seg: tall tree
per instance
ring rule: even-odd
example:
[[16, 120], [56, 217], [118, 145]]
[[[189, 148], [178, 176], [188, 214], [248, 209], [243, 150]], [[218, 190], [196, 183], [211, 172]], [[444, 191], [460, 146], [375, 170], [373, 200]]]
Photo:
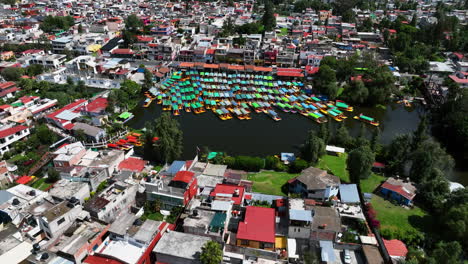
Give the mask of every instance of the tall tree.
[[171, 162], [177, 158], [182, 154], [183, 148], [182, 142], [183, 140], [183, 133], [179, 125], [178, 121], [172, 118], [170, 113], [165, 112], [156, 120], [155, 129], [155, 133], [159, 138], [156, 145], [157, 151], [161, 153], [162, 162]]
[[421, 143], [428, 139], [427, 128], [427, 120], [426, 116], [423, 116], [421, 119], [417, 129], [415, 130], [413, 134], [411, 148], [413, 151], [417, 149]]
[[398, 175], [403, 175], [404, 171], [404, 168], [410, 154], [411, 137], [407, 133], [402, 135], [397, 135], [387, 147], [386, 145], [386, 151], [387, 169], [391, 174]]
[[459, 264], [463, 263], [460, 259], [460, 257], [462, 253], [462, 248], [460, 244], [456, 241], [448, 242], [439, 241], [436, 245], [435, 249], [432, 251], [431, 256], [434, 261], [435, 262], [430, 262], [430, 261], [427, 263], [448, 264]]
[[151, 71], [145, 68], [144, 73], [144, 75], [143, 88], [148, 89], [150, 89], [153, 85], [153, 75]]
[[264, 13], [262, 19], [262, 24], [264, 25], [265, 31], [273, 31], [276, 25], [276, 18], [274, 14], [274, 9], [273, 3], [268, 0], [264, 2], [265, 8]]
[[363, 146], [358, 148], [351, 151], [348, 156], [347, 161], [347, 167], [351, 178], [351, 182], [359, 184], [361, 178], [366, 178], [370, 177], [372, 165], [375, 159], [375, 155], [368, 146]]
[[316, 134], [314, 130], [310, 130], [308, 136], [307, 140], [302, 148], [302, 153], [303, 159], [314, 164], [316, 164], [321, 156], [325, 154], [325, 144], [323, 140], [319, 137]]
[[338, 90], [336, 75], [335, 71], [329, 66], [327, 65], [323, 65], [325, 66], [321, 66], [317, 74], [314, 85], [317, 90], [322, 93], [327, 95], [332, 99], [336, 98]]
[[200, 259], [201, 263], [206, 264], [218, 264], [222, 262], [223, 257], [223, 253], [219, 243], [218, 243], [214, 241], [209, 241], [205, 243], [206, 244], [202, 247], [202, 251], [200, 255]]

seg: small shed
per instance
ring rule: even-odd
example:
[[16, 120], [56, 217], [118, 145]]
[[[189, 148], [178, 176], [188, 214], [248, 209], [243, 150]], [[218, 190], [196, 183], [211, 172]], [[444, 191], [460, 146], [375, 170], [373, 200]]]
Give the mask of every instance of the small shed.
[[295, 161], [296, 158], [294, 153], [281, 153], [281, 161], [285, 164], [289, 164]]
[[345, 149], [344, 148], [328, 145], [327, 144], [326, 149], [327, 154], [332, 155], [339, 156], [345, 153]]

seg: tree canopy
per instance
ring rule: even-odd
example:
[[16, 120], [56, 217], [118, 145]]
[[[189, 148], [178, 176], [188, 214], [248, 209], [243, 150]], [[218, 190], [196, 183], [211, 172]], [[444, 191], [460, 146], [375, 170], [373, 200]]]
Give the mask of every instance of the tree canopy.
[[75, 22], [73, 17], [69, 16], [47, 16], [41, 24], [40, 27], [42, 30], [49, 33], [55, 30], [67, 30], [72, 26], [73, 26]]
[[209, 241], [205, 243], [206, 244], [202, 247], [202, 251], [200, 255], [200, 259], [201, 263], [206, 264], [218, 264], [222, 262], [223, 257], [223, 253], [221, 247], [217, 242], [213, 241]]
[[375, 160], [375, 155], [369, 147], [369, 146], [365, 145], [355, 149], [350, 152], [347, 159], [347, 167], [349, 172], [350, 178], [353, 183], [359, 184], [360, 179], [364, 179], [370, 177], [372, 165]]

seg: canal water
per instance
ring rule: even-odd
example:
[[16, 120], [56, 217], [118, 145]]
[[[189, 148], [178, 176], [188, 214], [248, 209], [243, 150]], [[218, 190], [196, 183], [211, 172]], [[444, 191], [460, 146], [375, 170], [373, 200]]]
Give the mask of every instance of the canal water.
[[[230, 155], [243, 155], [262, 156], [279, 154], [281, 152], [298, 152], [300, 146], [305, 140], [309, 129], [319, 129], [319, 124], [299, 114], [285, 113], [277, 110], [282, 120], [278, 122], [273, 121], [270, 117], [262, 113], [251, 113], [252, 120], [240, 120], [236, 118], [227, 121], [223, 121], [210, 111], [198, 115], [182, 111], [180, 116], [174, 116], [179, 122], [184, 134], [184, 151], [181, 158], [190, 159], [195, 156], [197, 147], [201, 148], [206, 146], [212, 151], [219, 151], [226, 152]], [[361, 128], [361, 122], [352, 118], [360, 113], [373, 117], [380, 122], [381, 135], [380, 140], [382, 144], [388, 144], [396, 135], [412, 132], [417, 128], [423, 108], [418, 106], [409, 108], [396, 104], [390, 104], [383, 108], [365, 108], [355, 107], [354, 112], [345, 112], [348, 118], [344, 121], [352, 136], [357, 136]], [[159, 117], [162, 111], [161, 106], [154, 103], [147, 108], [137, 107], [133, 112], [136, 116], [126, 124], [136, 129], [142, 129], [147, 121], [151, 121]], [[464, 185], [468, 185], [468, 175], [458, 172], [451, 178], [460, 182]], [[366, 130], [369, 138], [374, 128], [366, 124]], [[330, 120], [334, 128], [338, 126], [337, 122]]]

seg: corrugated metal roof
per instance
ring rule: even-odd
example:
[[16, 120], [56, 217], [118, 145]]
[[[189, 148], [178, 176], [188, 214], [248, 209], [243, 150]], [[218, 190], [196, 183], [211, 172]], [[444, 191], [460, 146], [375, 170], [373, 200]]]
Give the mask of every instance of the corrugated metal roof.
[[356, 184], [341, 184], [339, 185], [339, 189], [341, 200], [341, 202], [346, 203], [358, 203], [361, 201], [360, 200]]
[[289, 212], [290, 220], [304, 221], [311, 222], [312, 222], [312, 212], [308, 210], [302, 210], [291, 209]]

